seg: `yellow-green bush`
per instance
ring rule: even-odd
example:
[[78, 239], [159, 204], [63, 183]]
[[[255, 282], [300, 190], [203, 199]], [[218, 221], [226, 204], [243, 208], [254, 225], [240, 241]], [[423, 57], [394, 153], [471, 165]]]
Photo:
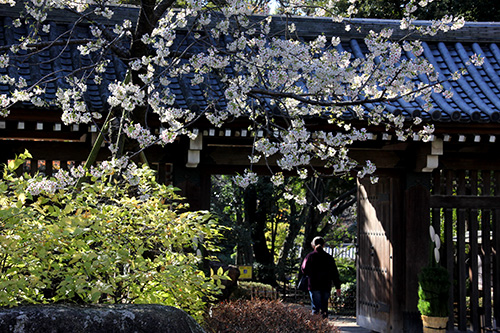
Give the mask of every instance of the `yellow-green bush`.
[[[206, 212], [179, 212], [184, 208], [180, 197], [174, 192], [174, 188], [156, 183], [153, 172], [149, 169], [130, 166], [126, 169], [108, 168], [106, 172], [97, 173], [77, 190], [68, 185], [64, 188], [51, 187], [57, 180], [45, 180], [41, 177], [17, 176], [13, 173], [22, 163], [23, 159], [19, 159], [7, 165], [0, 181], [0, 306], [12, 306], [29, 303], [50, 303], [63, 302], [86, 303], [156, 303], [180, 307], [200, 320], [204, 310], [205, 303], [218, 289], [214, 282], [199, 269], [202, 258], [198, 245], [203, 240], [204, 249], [212, 250], [211, 240], [219, 236], [217, 225]], [[38, 190], [33, 192], [33, 184], [38, 184]], [[22, 154], [21, 158], [30, 158], [28, 154]]]

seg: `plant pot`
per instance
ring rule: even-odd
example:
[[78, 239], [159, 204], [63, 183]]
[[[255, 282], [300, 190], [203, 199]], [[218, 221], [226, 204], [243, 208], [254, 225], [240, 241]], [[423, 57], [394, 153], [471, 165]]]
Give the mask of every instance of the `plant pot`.
[[421, 315], [422, 320], [423, 324], [423, 331], [424, 333], [445, 332], [448, 320], [448, 317], [434, 317]]

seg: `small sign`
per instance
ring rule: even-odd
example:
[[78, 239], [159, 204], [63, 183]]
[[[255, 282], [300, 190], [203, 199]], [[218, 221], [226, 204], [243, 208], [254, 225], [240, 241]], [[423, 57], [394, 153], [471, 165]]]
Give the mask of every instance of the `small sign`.
[[239, 266], [240, 274], [240, 275], [239, 279], [244, 280], [248, 279], [252, 279], [252, 266]]

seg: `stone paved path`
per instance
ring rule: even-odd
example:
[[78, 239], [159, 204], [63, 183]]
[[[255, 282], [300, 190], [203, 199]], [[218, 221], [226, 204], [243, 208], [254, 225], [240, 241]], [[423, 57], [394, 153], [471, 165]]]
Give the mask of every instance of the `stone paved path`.
[[360, 327], [356, 324], [356, 317], [342, 316], [330, 315], [329, 320], [333, 321], [335, 325], [335, 326], [339, 327], [341, 332], [352, 333], [370, 333], [371, 331], [367, 329]]

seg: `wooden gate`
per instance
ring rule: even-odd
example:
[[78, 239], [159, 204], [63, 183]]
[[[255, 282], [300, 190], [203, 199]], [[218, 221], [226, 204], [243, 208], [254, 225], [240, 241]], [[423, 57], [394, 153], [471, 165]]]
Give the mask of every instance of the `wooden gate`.
[[377, 332], [386, 332], [390, 326], [392, 278], [392, 255], [393, 249], [390, 241], [393, 222], [393, 211], [392, 206], [394, 191], [394, 180], [390, 178], [381, 178], [377, 184], [373, 185], [367, 182], [358, 185], [358, 246], [359, 250], [357, 275], [358, 281], [357, 300], [357, 320], [359, 325]]
[[454, 324], [461, 332], [471, 328], [474, 332], [487, 331], [500, 325], [500, 256], [500, 186], [500, 172], [469, 170], [436, 170], [433, 175], [433, 186], [430, 200], [431, 210], [431, 222], [435, 229], [440, 232], [443, 245], [440, 252], [442, 264], [449, 269], [453, 292], [449, 302], [450, 313], [449, 328]]

